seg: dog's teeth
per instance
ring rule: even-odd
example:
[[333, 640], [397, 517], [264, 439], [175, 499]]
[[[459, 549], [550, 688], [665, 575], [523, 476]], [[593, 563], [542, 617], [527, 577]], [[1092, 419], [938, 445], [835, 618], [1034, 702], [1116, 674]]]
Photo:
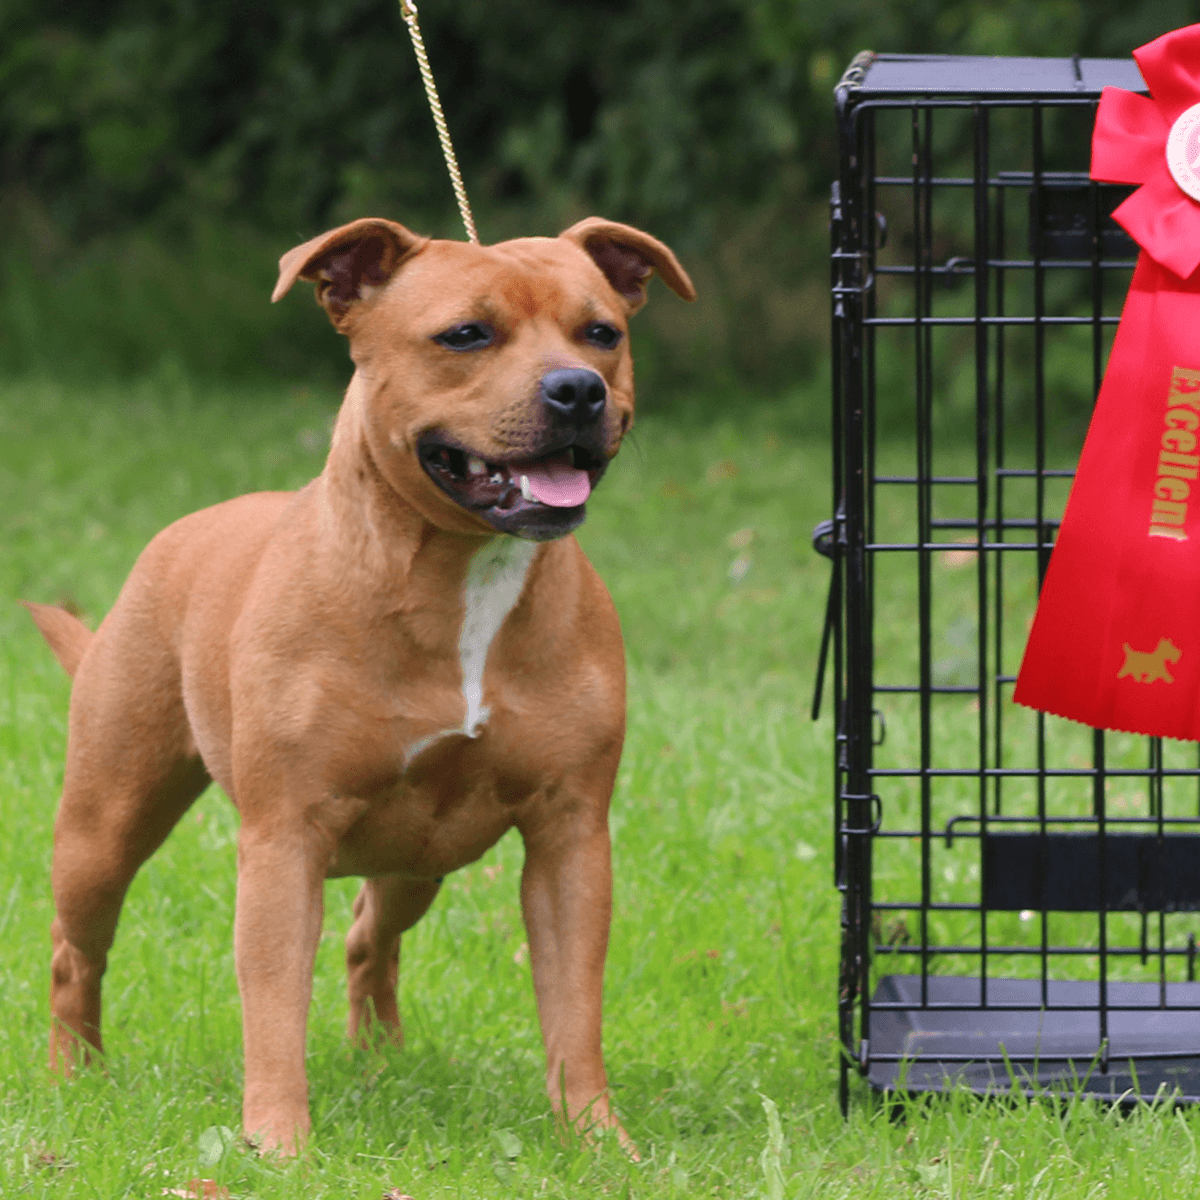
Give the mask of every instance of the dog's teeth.
[[466, 465], [468, 473], [472, 475], [482, 475], [487, 473], [487, 467], [483, 460], [477, 456], [473, 455], [469, 455], [466, 460]]
[[490, 483], [497, 484], [504, 482], [504, 473], [501, 471], [495, 471], [490, 477]]
[[528, 475], [522, 474], [520, 478], [520, 488], [523, 498], [527, 501], [532, 501], [534, 498], [529, 482]]

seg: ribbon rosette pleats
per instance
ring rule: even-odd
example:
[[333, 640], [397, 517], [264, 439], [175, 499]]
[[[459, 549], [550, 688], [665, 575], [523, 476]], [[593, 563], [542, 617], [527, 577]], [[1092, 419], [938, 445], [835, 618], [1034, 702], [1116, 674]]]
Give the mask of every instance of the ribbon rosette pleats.
[[1141, 249], [1038, 605], [1014, 695], [1017, 702], [1094, 726], [1183, 739], [1200, 738], [1200, 24], [1165, 35], [1133, 52], [1151, 96], [1105, 87], [1099, 104], [1093, 138], [1091, 176], [1100, 181], [1141, 185], [1112, 214]]

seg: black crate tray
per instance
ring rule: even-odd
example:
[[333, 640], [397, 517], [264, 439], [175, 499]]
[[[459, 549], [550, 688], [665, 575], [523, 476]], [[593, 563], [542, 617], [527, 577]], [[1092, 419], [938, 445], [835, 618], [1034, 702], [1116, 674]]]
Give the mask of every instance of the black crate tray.
[[928, 1007], [922, 1007], [920, 975], [887, 975], [880, 979], [871, 1003], [869, 1083], [879, 1091], [942, 1092], [964, 1086], [978, 1093], [1010, 1093], [1014, 1084], [1027, 1095], [1078, 1091], [1122, 1103], [1153, 1099], [1163, 1086], [1181, 1102], [1200, 1102], [1200, 981], [1166, 984], [1166, 1009], [1161, 1007], [1158, 983], [1110, 982], [1108, 986], [1108, 1071], [1100, 1066], [1099, 990], [1096, 981], [1049, 981], [1047, 1010], [1040, 1010], [1041, 985], [1038, 980], [988, 978], [988, 1009], [980, 1008], [981, 985], [978, 977], [928, 976]]

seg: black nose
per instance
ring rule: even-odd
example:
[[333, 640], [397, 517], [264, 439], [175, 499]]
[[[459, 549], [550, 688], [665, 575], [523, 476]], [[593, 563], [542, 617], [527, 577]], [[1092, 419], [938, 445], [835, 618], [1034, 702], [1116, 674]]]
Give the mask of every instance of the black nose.
[[562, 368], [550, 372], [542, 379], [542, 399], [554, 416], [580, 426], [593, 423], [600, 415], [604, 407], [607, 393], [604, 380], [596, 372], [581, 368]]

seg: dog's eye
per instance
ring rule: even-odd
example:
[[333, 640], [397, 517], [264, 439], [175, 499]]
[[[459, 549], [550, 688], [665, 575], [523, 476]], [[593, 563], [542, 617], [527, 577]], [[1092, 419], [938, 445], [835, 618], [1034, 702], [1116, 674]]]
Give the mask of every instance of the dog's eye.
[[585, 327], [583, 334], [584, 339], [596, 346], [603, 349], [612, 349], [618, 344], [622, 337], [622, 332], [614, 326], [606, 322], [594, 322]]
[[459, 351], [480, 349], [491, 344], [495, 337], [495, 331], [488, 325], [476, 322], [468, 322], [450, 328], [435, 336], [433, 340], [453, 350]]

